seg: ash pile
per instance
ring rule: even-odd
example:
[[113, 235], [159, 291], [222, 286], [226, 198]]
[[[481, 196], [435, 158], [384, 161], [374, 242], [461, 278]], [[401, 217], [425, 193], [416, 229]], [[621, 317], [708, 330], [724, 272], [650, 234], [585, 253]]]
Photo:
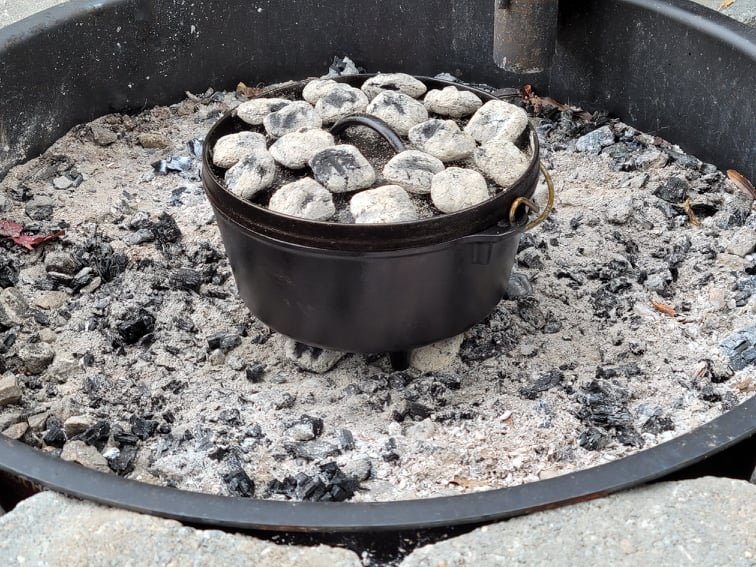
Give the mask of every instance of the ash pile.
[[752, 196], [715, 168], [654, 136], [639, 132], [615, 117], [573, 109], [528, 91], [500, 92], [510, 103], [528, 110], [558, 190], [555, 211], [546, 222], [522, 238], [508, 295], [488, 318], [462, 335], [412, 352], [410, 370], [394, 373], [386, 356], [329, 352], [295, 343], [252, 318], [240, 300], [197, 172], [200, 140], [222, 113], [247, 101], [242, 93], [205, 93], [133, 116], [110, 115], [74, 128], [43, 155], [12, 170], [0, 184], [3, 238], [0, 250], [0, 432], [67, 461], [145, 482], [242, 497], [330, 500], [390, 500], [434, 496], [515, 485], [614, 460], [682, 434], [730, 409], [756, 392], [756, 221]]

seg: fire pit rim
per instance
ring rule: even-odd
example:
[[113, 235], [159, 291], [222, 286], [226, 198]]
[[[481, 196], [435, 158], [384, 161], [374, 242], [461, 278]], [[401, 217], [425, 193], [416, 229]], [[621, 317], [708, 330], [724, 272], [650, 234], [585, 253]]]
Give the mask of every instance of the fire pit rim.
[[248, 499], [204, 494], [142, 483], [89, 469], [45, 454], [22, 443], [0, 436], [0, 471], [30, 483], [38, 490], [47, 489], [106, 505], [193, 524], [237, 529], [280, 532], [339, 533], [383, 532], [469, 525], [494, 521], [600, 497], [659, 479], [709, 458], [756, 435], [756, 395], [724, 414], [686, 434], [619, 460], [557, 477], [517, 486], [468, 494], [415, 500], [364, 503], [298, 502]]

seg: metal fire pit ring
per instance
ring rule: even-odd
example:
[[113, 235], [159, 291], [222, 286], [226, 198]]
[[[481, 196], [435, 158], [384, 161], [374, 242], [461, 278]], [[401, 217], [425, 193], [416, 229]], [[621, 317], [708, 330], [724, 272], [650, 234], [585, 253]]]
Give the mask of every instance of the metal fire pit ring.
[[[718, 453], [742, 443], [745, 451], [756, 446], [756, 396], [688, 434], [617, 461], [550, 479], [513, 487], [455, 496], [402, 501], [367, 503], [339, 503], [287, 502], [216, 496], [145, 484], [92, 470], [44, 454], [21, 443], [0, 436], [0, 470], [9, 478], [19, 480], [33, 491], [43, 488], [106, 505], [177, 520], [189, 524], [245, 530], [317, 533], [321, 534], [391, 532], [480, 524], [596, 498], [666, 477], [695, 464], [703, 464]], [[751, 468], [756, 457], [756, 451], [751, 451]]]
[[[429, 75], [446, 70], [494, 84], [518, 84], [517, 78], [496, 68], [490, 60], [492, 4], [487, 0], [456, 4], [436, 0], [408, 5], [394, 0], [383, 1], [377, 13], [363, 3], [329, 2], [306, 0], [296, 3], [295, 15], [272, 0], [244, 3], [210, 0], [199, 3], [147, 0], [73, 0], [0, 31], [0, 85], [4, 94], [0, 175], [16, 163], [39, 154], [74, 125], [112, 111], [127, 111], [176, 101], [186, 89], [201, 92], [210, 83], [229, 89], [240, 79], [269, 82], [318, 70], [336, 53], [348, 53], [372, 69], [390, 68]], [[562, 0], [557, 49], [552, 73], [531, 77], [527, 82], [561, 100], [626, 116], [638, 129], [651, 130], [664, 123], [666, 138], [724, 169], [734, 167], [752, 179], [756, 176], [751, 122], [742, 119], [755, 109], [749, 81], [756, 66], [756, 31], [684, 0]], [[367, 504], [284, 503], [212, 496], [141, 484], [67, 463], [0, 436], [0, 499], [7, 510], [24, 493], [46, 488], [109, 505], [206, 526], [274, 532], [361, 533], [455, 525], [474, 525], [604, 495], [672, 475], [716, 473], [716, 464], [738, 452], [738, 478], [746, 478], [752, 469], [756, 443], [756, 398], [752, 398], [718, 418], [681, 437], [613, 463], [522, 486], [476, 494], [419, 501]], [[703, 81], [712, 85], [728, 84], [729, 104], [712, 104], [712, 94], [699, 88]], [[285, 49], [292, 36], [282, 28], [298, 35], [302, 48], [289, 58]], [[315, 34], [301, 35], [314, 20], [322, 25]], [[412, 54], [418, 36], [427, 41], [421, 53]], [[192, 74], [174, 62], [192, 60]], [[393, 29], [395, 41], [385, 44], [386, 27]], [[245, 36], [245, 41], [228, 42], [228, 38]], [[412, 21], [413, 33], [401, 27]], [[654, 40], [664, 37], [665, 50]], [[53, 76], [58, 88], [49, 88]]]

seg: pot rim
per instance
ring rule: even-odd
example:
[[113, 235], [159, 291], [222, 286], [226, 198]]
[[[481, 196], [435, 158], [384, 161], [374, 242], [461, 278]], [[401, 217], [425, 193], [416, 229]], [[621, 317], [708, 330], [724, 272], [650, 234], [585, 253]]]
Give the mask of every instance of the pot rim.
[[[248, 128], [231, 110], [208, 131], [203, 148], [201, 176], [206, 193], [216, 213], [248, 232], [259, 234], [276, 240], [325, 249], [359, 251], [393, 250], [426, 246], [481, 232], [503, 221], [508, 223], [508, 216], [513, 202], [519, 197], [531, 198], [535, 191], [539, 174], [539, 142], [532, 125], [528, 123], [525, 134], [531, 154], [527, 169], [513, 185], [481, 204], [456, 212], [413, 221], [379, 224], [346, 224], [298, 218], [275, 212], [237, 196], [226, 189], [218, 174], [221, 170], [212, 164], [210, 149], [221, 136]], [[475, 93], [485, 102], [500, 99], [482, 90], [459, 83], [421, 76], [415, 76], [430, 89], [450, 86]], [[268, 97], [286, 92], [300, 92], [310, 80], [292, 81], [268, 88], [254, 98]], [[356, 86], [376, 74], [360, 74], [338, 77], [333, 80]]]

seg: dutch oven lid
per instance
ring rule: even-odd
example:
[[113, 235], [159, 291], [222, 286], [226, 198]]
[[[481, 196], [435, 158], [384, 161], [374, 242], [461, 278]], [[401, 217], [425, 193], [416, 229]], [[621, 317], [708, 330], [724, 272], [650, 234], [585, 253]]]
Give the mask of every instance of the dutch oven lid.
[[[437, 244], [477, 233], [497, 225], [508, 223], [510, 209], [516, 197], [532, 197], [536, 187], [539, 173], [539, 144], [532, 126], [528, 124], [526, 132], [531, 156], [527, 170], [511, 187], [480, 204], [458, 212], [413, 221], [379, 224], [349, 224], [309, 220], [273, 212], [262, 206], [237, 196], [223, 187], [223, 170], [213, 165], [210, 151], [220, 137], [251, 128], [230, 111], [213, 126], [206, 137], [203, 153], [202, 179], [209, 199], [216, 212], [244, 230], [281, 241], [312, 247], [348, 251], [370, 251], [403, 249]], [[448, 86], [473, 92], [484, 102], [498, 99], [485, 91], [457, 83], [426, 77], [416, 77], [430, 89], [441, 89]], [[301, 92], [308, 81], [286, 83], [263, 91], [258, 97], [301, 97]], [[358, 87], [374, 74], [335, 77], [334, 80]]]

